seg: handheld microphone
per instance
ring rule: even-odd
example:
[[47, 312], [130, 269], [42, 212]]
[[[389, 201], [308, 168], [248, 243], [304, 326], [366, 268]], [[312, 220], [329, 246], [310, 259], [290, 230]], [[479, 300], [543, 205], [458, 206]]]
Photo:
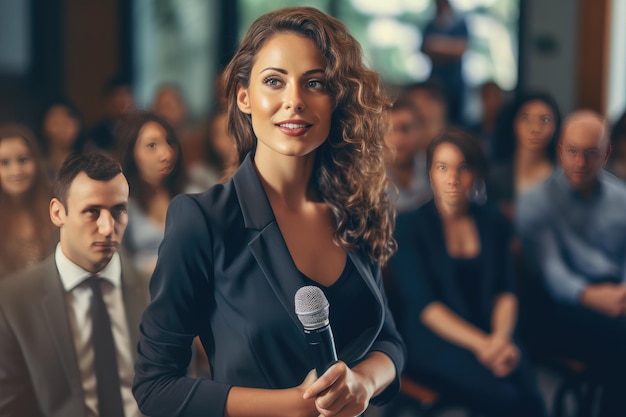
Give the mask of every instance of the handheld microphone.
[[333, 334], [329, 322], [329, 303], [321, 289], [315, 286], [303, 286], [295, 293], [295, 311], [304, 328], [305, 336], [309, 349], [318, 377], [322, 375], [329, 367], [337, 361], [337, 357]]

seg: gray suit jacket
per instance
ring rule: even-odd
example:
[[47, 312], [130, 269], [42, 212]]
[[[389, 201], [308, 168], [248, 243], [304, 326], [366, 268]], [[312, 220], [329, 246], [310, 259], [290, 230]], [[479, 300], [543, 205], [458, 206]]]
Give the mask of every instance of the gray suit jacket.
[[[0, 416], [38, 416], [79, 417], [87, 415], [80, 373], [67, 311], [63, 288], [53, 254], [36, 266], [0, 281]], [[128, 261], [122, 257], [122, 289], [131, 338], [132, 352], [136, 355], [140, 318], [149, 301], [148, 278], [133, 270]]]

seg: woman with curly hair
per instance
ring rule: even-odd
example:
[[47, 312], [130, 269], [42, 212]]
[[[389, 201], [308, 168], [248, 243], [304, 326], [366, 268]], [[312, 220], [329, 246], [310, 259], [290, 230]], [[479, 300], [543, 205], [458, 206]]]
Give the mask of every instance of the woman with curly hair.
[[50, 220], [48, 210], [51, 195], [51, 191], [44, 163], [33, 135], [27, 128], [19, 125], [0, 126], [0, 231], [0, 278], [10, 273], [39, 261], [51, 253], [58, 239], [58, 232]]
[[[173, 199], [168, 211], [166, 230], [151, 284], [152, 301], [143, 316], [134, 390], [141, 412], [155, 416], [357, 416], [371, 403], [384, 404], [398, 391], [405, 350], [386, 303], [379, 267], [394, 253], [393, 209], [388, 199], [383, 157], [384, 109], [389, 103], [379, 90], [379, 77], [363, 65], [360, 47], [341, 22], [311, 7], [284, 8], [262, 16], [253, 23], [224, 74], [229, 111], [229, 128], [235, 137], [241, 165], [229, 181], [198, 195], [182, 195]], [[313, 285], [321, 289], [330, 303], [330, 316], [339, 360], [321, 375], [314, 372], [304, 332], [295, 312], [294, 295], [301, 287]], [[199, 335], [210, 361], [212, 379], [193, 379], [185, 376], [194, 336]]]

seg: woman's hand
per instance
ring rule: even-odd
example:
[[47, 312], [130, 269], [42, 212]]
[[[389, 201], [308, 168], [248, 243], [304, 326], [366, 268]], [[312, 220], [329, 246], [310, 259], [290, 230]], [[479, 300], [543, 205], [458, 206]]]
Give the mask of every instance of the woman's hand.
[[495, 335], [489, 335], [475, 352], [476, 356], [481, 363], [499, 377], [503, 377], [509, 375], [517, 366], [520, 357], [519, 350], [511, 340], [494, 334]]
[[343, 362], [339, 361], [330, 367], [327, 371], [305, 390], [303, 397], [304, 399], [315, 398], [315, 404], [320, 416], [329, 417], [354, 417], [359, 415], [368, 407], [370, 399], [374, 392], [371, 382], [366, 376], [362, 375], [356, 370], [352, 370]]

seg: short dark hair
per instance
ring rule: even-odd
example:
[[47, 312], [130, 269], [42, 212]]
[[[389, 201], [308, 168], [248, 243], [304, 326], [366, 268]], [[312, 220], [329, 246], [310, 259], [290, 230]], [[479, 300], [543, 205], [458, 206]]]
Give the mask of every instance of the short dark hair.
[[59, 200], [67, 208], [67, 195], [71, 184], [78, 174], [84, 172], [90, 178], [99, 181], [110, 181], [122, 172], [120, 164], [105, 154], [98, 152], [80, 153], [75, 153], [70, 155], [66, 158], [58, 172], [53, 188], [53, 196]]
[[481, 180], [485, 180], [488, 173], [488, 161], [482, 146], [479, 140], [475, 136], [464, 130], [459, 128], [449, 128], [444, 130], [431, 141], [426, 151], [427, 161], [427, 168], [429, 172], [432, 166], [433, 158], [435, 149], [442, 143], [449, 143], [457, 147], [464, 156], [466, 163], [473, 174]]

